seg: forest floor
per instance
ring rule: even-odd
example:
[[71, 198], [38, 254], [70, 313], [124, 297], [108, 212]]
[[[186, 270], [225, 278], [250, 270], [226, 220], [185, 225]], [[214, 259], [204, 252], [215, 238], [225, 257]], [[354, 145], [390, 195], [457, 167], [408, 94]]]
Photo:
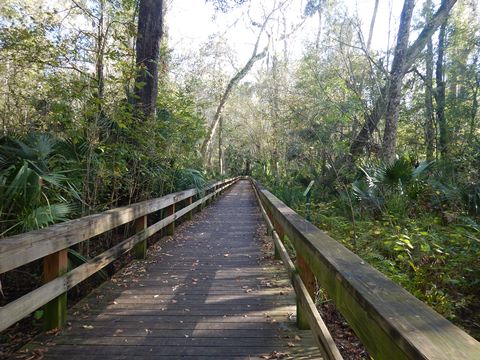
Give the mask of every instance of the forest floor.
[[[360, 340], [353, 330], [341, 314], [336, 308], [333, 302], [324, 295], [319, 293], [316, 300], [318, 310], [342, 356], [346, 359], [351, 360], [364, 360], [371, 359], [366, 349], [362, 344]], [[271, 238], [265, 235], [258, 237], [263, 239], [262, 250], [265, 258], [273, 259], [273, 243]], [[262, 227], [258, 230], [263, 234], [265, 234], [265, 227]], [[296, 258], [290, 254], [293, 262]]]
[[[368, 217], [357, 219], [354, 223], [340, 211], [336, 203], [320, 203], [314, 205], [310, 211], [311, 221], [317, 226], [404, 288], [475, 338], [480, 341], [480, 227], [475, 219], [465, 214], [449, 214], [449, 218], [429, 212], [412, 217], [406, 216], [398, 217], [382, 215], [376, 218]], [[305, 207], [300, 207], [296, 209], [302, 216], [306, 216]]]

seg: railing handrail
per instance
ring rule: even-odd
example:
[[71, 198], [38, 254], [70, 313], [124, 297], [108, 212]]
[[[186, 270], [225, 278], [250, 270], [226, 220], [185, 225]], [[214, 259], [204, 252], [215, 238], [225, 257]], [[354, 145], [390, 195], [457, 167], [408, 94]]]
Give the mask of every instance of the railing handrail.
[[[189, 189], [156, 198], [113, 209], [60, 223], [41, 229], [0, 239], [0, 274], [28, 263], [101, 234], [132, 221], [140, 217], [163, 209], [178, 202], [198, 194], [197, 189]], [[231, 180], [231, 179], [218, 181], [206, 187], [205, 192]]]
[[358, 335], [372, 356], [376, 359], [480, 359], [480, 343], [381, 273], [345, 247], [299, 215], [253, 179], [261, 200], [274, 226], [280, 233], [285, 234], [323, 287], [334, 301], [339, 310]]
[[256, 183], [253, 181], [253, 189], [258, 202], [259, 207], [266, 224], [267, 230], [267, 234], [271, 234], [275, 251], [282, 261], [289, 276], [295, 292], [297, 300], [297, 325], [302, 328], [306, 325], [301, 322], [305, 319], [314, 336], [324, 360], [344, 360], [319, 312], [302, 279], [301, 276], [297, 270], [280, 238], [266, 211], [259, 196], [259, 190]]
[[[0, 308], [0, 332], [28, 315], [40, 307], [48, 303], [47, 308], [52, 304], [52, 310], [48, 312], [48, 321], [47, 328], [62, 327], [66, 322], [66, 292], [70, 289], [100, 270], [125, 253], [133, 249], [139, 250], [139, 258], [144, 258], [146, 251], [146, 242], [149, 237], [165, 227], [174, 225], [175, 220], [187, 214], [191, 214], [192, 210], [213, 198], [237, 181], [239, 177], [219, 181], [207, 187], [205, 191], [213, 191], [192, 203], [193, 196], [197, 194], [197, 190], [192, 189], [167, 195], [160, 198], [150, 200], [59, 224], [51, 227], [14, 236], [0, 240], [0, 273], [13, 269], [37, 259], [44, 258], [44, 268], [49, 274], [44, 276], [45, 284]], [[123, 241], [70, 271], [66, 273], [66, 248], [134, 220], [136, 221], [136, 233]], [[166, 208], [168, 216], [147, 227], [147, 215]], [[187, 205], [175, 212], [175, 204], [183, 200], [188, 200]], [[22, 243], [23, 248], [15, 244], [14, 240]], [[83, 226], [82, 230], [78, 229]]]

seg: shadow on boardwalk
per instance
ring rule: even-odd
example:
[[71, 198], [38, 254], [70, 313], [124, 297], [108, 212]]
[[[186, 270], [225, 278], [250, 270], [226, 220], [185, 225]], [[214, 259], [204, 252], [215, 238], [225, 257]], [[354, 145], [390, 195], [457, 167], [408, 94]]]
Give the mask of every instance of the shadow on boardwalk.
[[172, 239], [158, 243], [150, 249], [147, 260], [132, 263], [70, 310], [69, 326], [53, 338], [41, 337], [31, 346], [40, 349], [45, 359], [182, 359], [275, 359], [279, 358], [320, 359], [310, 332], [298, 331], [295, 327], [295, 297], [281, 265], [262, 259], [259, 239], [261, 220], [249, 182], [241, 181], [214, 204], [195, 216], [194, 221], [181, 225]]

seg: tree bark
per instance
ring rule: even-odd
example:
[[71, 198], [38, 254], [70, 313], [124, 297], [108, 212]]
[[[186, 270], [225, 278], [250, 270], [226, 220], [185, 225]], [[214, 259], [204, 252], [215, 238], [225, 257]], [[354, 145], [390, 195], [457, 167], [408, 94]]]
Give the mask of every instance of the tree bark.
[[98, 112], [98, 116], [103, 117], [103, 110], [104, 90], [105, 86], [104, 77], [104, 54], [106, 39], [106, 35], [108, 35], [104, 33], [104, 20], [105, 4], [104, 0], [99, 0], [99, 15], [97, 27], [96, 48], [96, 78], [97, 86]]
[[223, 149], [223, 137], [222, 139], [223, 133], [222, 135], [223, 128], [222, 130], [223, 124], [223, 118], [219, 118], [218, 135], [218, 146], [219, 166], [219, 172], [220, 176], [224, 176], [224, 168]]
[[136, 43], [136, 65], [138, 69], [136, 78], [134, 91], [135, 95], [135, 105], [140, 117], [144, 120], [155, 116], [155, 105], [158, 92], [158, 66], [160, 54], [160, 42], [163, 32], [162, 26], [163, 22], [162, 10], [163, 8], [163, 0], [140, 0], [139, 4], [138, 27], [138, 33]]
[[320, 46], [320, 42], [322, 29], [322, 16], [323, 8], [322, 10], [323, 2], [324, 1], [320, 1], [317, 9], [318, 21], [318, 27], [316, 36], [315, 49], [318, 50], [319, 50]]
[[425, 127], [426, 157], [428, 161], [434, 160], [435, 142], [434, 116], [433, 97], [433, 46], [431, 38], [427, 44], [427, 50], [425, 56], [426, 71], [425, 82]]
[[442, 158], [446, 158], [448, 153], [448, 133], [445, 112], [445, 86], [446, 86], [444, 78], [444, 53], [445, 47], [446, 25], [446, 21], [444, 21], [440, 28], [437, 53], [437, 58], [435, 75], [436, 77], [436, 89], [435, 94], [437, 123], [439, 131], [439, 148]]
[[[472, 97], [472, 105], [470, 115], [470, 121], [469, 140], [469, 144], [472, 145], [475, 138], [476, 119], [479, 106], [478, 96], [480, 87], [480, 69], [475, 75], [475, 80]], [[474, 63], [476, 65], [478, 61], [478, 58], [475, 58]]]
[[[407, 48], [405, 58], [403, 62], [401, 81], [406, 72], [413, 64], [433, 34], [441, 25], [447, 17], [456, 0], [445, 0], [441, 5], [433, 17], [427, 23], [415, 41]], [[385, 107], [388, 107], [390, 100], [387, 94], [392, 82], [390, 79], [390, 84], [382, 88], [378, 97], [374, 103], [374, 107], [371, 112], [366, 112], [366, 117], [364, 125], [352, 143], [350, 150], [350, 155], [353, 160], [359, 156], [370, 139], [371, 135], [377, 126], [382, 117], [385, 112]], [[397, 86], [402, 84], [396, 78]], [[394, 58], [392, 65], [393, 68]]]
[[382, 154], [383, 160], [389, 162], [393, 160], [395, 156], [397, 127], [398, 123], [399, 108], [401, 97], [401, 93], [403, 78], [405, 74], [404, 67], [406, 60], [410, 30], [410, 26], [415, 2], [414, 0], [405, 0], [401, 15], [399, 28], [392, 66], [390, 73], [390, 83], [387, 92], [387, 98], [388, 100], [386, 112], [385, 126], [382, 147]]
[[367, 52], [369, 52], [373, 35], [374, 26], [376, 21], [376, 17], [379, 3], [379, 0], [375, 0], [374, 10], [373, 13], [370, 25], [368, 38], [366, 48], [367, 46]]

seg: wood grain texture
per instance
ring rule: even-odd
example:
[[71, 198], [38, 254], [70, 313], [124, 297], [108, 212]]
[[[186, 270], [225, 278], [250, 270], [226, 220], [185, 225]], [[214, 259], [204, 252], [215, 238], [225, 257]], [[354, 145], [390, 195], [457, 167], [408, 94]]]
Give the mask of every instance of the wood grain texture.
[[[300, 274], [298, 274], [294, 264], [291, 260], [287, 251], [276, 231], [260, 199], [258, 190], [256, 184], [252, 182], [253, 187], [261, 212], [263, 218], [270, 231], [266, 232], [271, 234], [277, 254], [281, 259], [292, 283], [296, 294], [297, 302], [297, 324], [300, 329], [311, 329], [319, 347], [319, 349], [325, 359], [338, 360], [343, 359], [329, 331], [319, 313], [314, 302], [314, 293], [306, 287]], [[306, 322], [307, 327], [298, 322]]]
[[194, 222], [181, 224], [171, 239], [156, 244], [150, 249], [146, 260], [133, 262], [70, 310], [70, 326], [55, 337], [38, 338], [35, 345], [47, 350], [43, 359], [148, 359], [264, 359], [273, 354], [285, 354], [285, 359], [322, 359], [311, 332], [298, 331], [295, 325], [295, 298], [288, 276], [277, 261], [263, 259], [259, 237], [261, 220], [249, 181], [240, 181], [208, 208], [194, 216]]
[[[98, 235], [134, 220], [140, 217], [162, 209], [197, 194], [196, 188], [179, 192], [170, 194], [163, 197], [142, 202], [110, 210], [100, 213], [54, 225], [46, 228], [5, 238], [0, 240], [0, 274], [61, 250]], [[218, 185], [225, 186], [236, 179], [227, 179], [207, 186], [208, 190]]]
[[387, 278], [352, 252], [301, 217], [272, 194], [257, 184], [260, 197], [275, 226], [279, 225], [303, 257], [307, 265], [314, 273], [320, 284], [334, 300], [337, 307], [361, 339], [371, 355], [377, 359], [480, 359], [480, 343], [454, 325], [402, 288]]
[[[7, 328], [57, 297], [62, 296], [66, 300], [64, 293], [106, 266], [122, 255], [129, 251], [136, 246], [146, 241], [146, 239], [204, 202], [214, 194], [209, 194], [186, 207], [150, 226], [95, 257], [88, 262], [78, 267], [62, 276], [57, 277], [40, 287], [0, 308], [0, 331]], [[229, 187], [232, 181], [226, 181], [218, 191], [222, 191]], [[147, 224], [144, 220], [140, 225], [143, 227]], [[145, 220], [145, 216], [140, 217]]]

